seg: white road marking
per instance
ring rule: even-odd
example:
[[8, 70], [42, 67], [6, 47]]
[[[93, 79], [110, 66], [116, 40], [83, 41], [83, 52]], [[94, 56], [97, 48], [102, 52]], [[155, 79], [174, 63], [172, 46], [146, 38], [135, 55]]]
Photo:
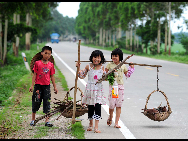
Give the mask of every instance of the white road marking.
[[[121, 120], [120, 118], [118, 124], [122, 127], [118, 129], [122, 132], [122, 133], [126, 139], [136, 139], [132, 133], [130, 131], [124, 124]], [[76, 72], [71, 68], [57, 55], [53, 49], [52, 53], [53, 51], [52, 55], [53, 54], [68, 68], [76, 77]], [[109, 107], [106, 103], [106, 105], [102, 105], [103, 109], [105, 110], [108, 115], [109, 115]], [[78, 78], [79, 82], [80, 81], [85, 87], [87, 83], [82, 79]], [[114, 112], [113, 115], [114, 115], [112, 121], [113, 119], [114, 124], [115, 123], [115, 119], [116, 115]]]

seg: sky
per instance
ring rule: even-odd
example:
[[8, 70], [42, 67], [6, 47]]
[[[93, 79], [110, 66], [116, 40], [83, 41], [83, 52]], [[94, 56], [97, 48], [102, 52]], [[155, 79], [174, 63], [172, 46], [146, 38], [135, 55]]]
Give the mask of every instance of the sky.
[[[57, 9], [59, 12], [60, 13], [65, 17], [66, 16], [76, 18], [76, 17], [78, 14], [79, 6], [80, 2], [60, 2], [58, 7], [57, 8]], [[171, 21], [171, 27], [172, 33], [179, 32], [181, 32], [181, 29], [178, 30], [177, 26], [180, 25], [178, 26], [183, 26], [183, 32], [188, 32], [188, 28], [187, 30], [186, 27], [185, 23], [183, 23], [183, 18], [181, 18], [176, 20]], [[184, 14], [183, 12], [182, 17], [185, 17], [185, 18], [188, 19], [188, 16], [187, 17], [187, 18], [186, 17], [186, 15], [188, 15], [188, 10], [188, 6], [185, 10], [184, 8]]]

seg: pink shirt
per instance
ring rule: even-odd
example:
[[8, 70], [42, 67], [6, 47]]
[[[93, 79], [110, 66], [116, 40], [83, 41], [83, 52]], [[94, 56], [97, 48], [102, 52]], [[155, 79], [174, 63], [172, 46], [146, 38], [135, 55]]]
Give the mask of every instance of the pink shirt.
[[54, 74], [55, 74], [54, 64], [49, 61], [47, 64], [45, 64], [40, 60], [38, 61], [36, 61], [34, 65], [34, 68], [33, 69], [35, 73], [36, 71], [36, 75], [35, 84], [45, 85], [49, 85], [50, 83], [50, 76]]

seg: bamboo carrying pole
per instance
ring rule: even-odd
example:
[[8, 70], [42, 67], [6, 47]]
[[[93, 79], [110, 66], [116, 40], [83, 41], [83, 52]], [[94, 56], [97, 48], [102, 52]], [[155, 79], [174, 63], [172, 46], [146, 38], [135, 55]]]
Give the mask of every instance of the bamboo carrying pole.
[[[157, 67], [163, 67], [160, 65], [152, 65], [144, 64], [132, 63], [124, 62], [124, 64], [135, 65], [144, 66]], [[89, 61], [79, 61], [82, 62], [91, 62]], [[113, 62], [111, 61], [104, 61], [107, 62]], [[75, 62], [77, 62], [76, 60]]]
[[[77, 87], [77, 83], [78, 77], [79, 67], [77, 67], [77, 69], [75, 81], [74, 95], [73, 111], [72, 124], [74, 124], [76, 120], [75, 119], [76, 105], [76, 99]], [[80, 63], [80, 46], [81, 40], [79, 40], [78, 47], [78, 63]]]

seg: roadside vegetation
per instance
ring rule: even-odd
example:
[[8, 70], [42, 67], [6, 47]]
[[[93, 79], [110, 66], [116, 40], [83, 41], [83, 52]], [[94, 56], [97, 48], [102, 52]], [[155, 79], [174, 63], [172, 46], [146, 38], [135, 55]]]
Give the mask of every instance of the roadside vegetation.
[[[188, 64], [188, 57], [185, 53], [185, 49], [182, 46], [182, 44], [174, 44], [172, 47], [171, 53], [170, 57], [168, 54], [164, 53], [154, 55], [149, 52], [146, 53], [145, 50], [143, 53], [134, 51], [130, 51], [123, 48], [120, 49], [123, 51], [123, 53], [128, 54], [135, 54], [135, 55], [147, 57], [157, 59], [169, 61], [171, 61], [175, 62]], [[108, 50], [110, 51], [115, 50], [113, 49], [119, 46], [117, 45], [113, 47], [112, 46], [108, 47], [98, 46], [91, 44], [81, 43], [81, 45], [95, 48], [100, 49]], [[162, 49], [164, 49], [164, 44], [162, 44]]]
[[[23, 58], [21, 57], [21, 53], [22, 51], [19, 51], [19, 57], [12, 56], [10, 51], [7, 55], [9, 61], [7, 63], [4, 67], [0, 67], [0, 87], [1, 91], [0, 96], [1, 100], [0, 105], [0, 138], [6, 138], [8, 135], [17, 134], [15, 133], [24, 128], [22, 126], [24, 121], [25, 123], [24, 117], [27, 117], [28, 113], [29, 115], [31, 111], [32, 102], [31, 104], [31, 93], [28, 91], [31, 84], [32, 78], [31, 72], [27, 70], [24, 64]], [[79, 139], [83, 139], [85, 130], [84, 131], [81, 122], [76, 122], [76, 124], [70, 126], [71, 135], [74, 136]], [[39, 52], [46, 43], [42, 43], [40, 44], [39, 45], [39, 50], [37, 50], [37, 44], [32, 44], [30, 50], [28, 51], [24, 51], [26, 55], [29, 65], [30, 61], [35, 54]], [[56, 65], [55, 66], [56, 71], [55, 78], [56, 82], [61, 82], [62, 86], [66, 92], [68, 90], [68, 86], [64, 76]], [[50, 128], [40, 127], [36, 127], [38, 131], [39, 129], [40, 134], [36, 133], [33, 138], [39, 138], [47, 135], [46, 131], [50, 131], [56, 129], [57, 127]], [[39, 114], [44, 114], [41, 112], [39, 112]]]

